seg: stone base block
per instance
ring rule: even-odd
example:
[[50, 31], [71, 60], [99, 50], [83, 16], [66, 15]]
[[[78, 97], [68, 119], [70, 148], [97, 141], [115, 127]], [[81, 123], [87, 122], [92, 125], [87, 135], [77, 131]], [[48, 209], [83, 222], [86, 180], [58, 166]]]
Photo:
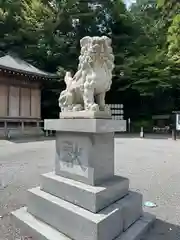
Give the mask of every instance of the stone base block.
[[125, 196], [128, 192], [129, 186], [129, 180], [126, 178], [115, 176], [110, 180], [99, 186], [92, 186], [66, 178], [57, 175], [53, 172], [45, 174], [41, 175], [41, 188], [42, 190], [60, 198], [67, 201], [86, 209], [94, 213], [98, 212], [112, 203], [120, 199]]
[[126, 130], [126, 120], [122, 120], [102, 119], [85, 119], [82, 118], [78, 119], [46, 119], [44, 123], [44, 129], [47, 130], [52, 130], [65, 132], [92, 133], [106, 133], [110, 132], [113, 133], [117, 131], [125, 132]]
[[118, 236], [123, 231], [124, 231], [128, 228], [137, 220], [142, 216], [142, 198], [141, 194], [131, 192], [126, 196], [120, 200], [112, 204], [98, 213], [93, 213], [64, 200], [61, 199], [43, 191], [39, 188], [35, 188], [28, 191], [28, 212], [29, 212], [36, 217], [45, 222], [66, 235], [75, 240], [85, 240], [83, 239], [92, 240], [111, 240]]
[[91, 133], [83, 133], [61, 132], [56, 132], [56, 150], [55, 169], [55, 173], [60, 176], [68, 178], [91, 185], [98, 185], [111, 178], [114, 176], [114, 137], [113, 133], [105, 133], [99, 134]]
[[60, 118], [71, 119], [90, 119], [88, 118], [97, 119], [112, 119], [111, 114], [105, 111], [100, 111], [96, 112], [92, 111], [67, 111], [63, 112], [60, 112], [59, 116]]
[[143, 213], [142, 204], [142, 195], [136, 192], [129, 192], [129, 194], [117, 202], [117, 204], [119, 204], [121, 206], [122, 212], [121, 211], [123, 222], [123, 231], [125, 231], [136, 221], [141, 217]]
[[155, 220], [155, 216], [151, 214], [147, 213], [144, 213], [142, 217], [137, 221], [129, 228], [117, 238], [114, 240], [140, 240], [140, 239], [150, 227], [154, 222]]
[[[27, 212], [27, 208], [22, 208], [12, 213], [13, 219], [17, 228], [20, 228], [21, 232], [21, 236], [30, 236], [32, 240], [72, 240], [49, 225], [39, 220], [29, 213]], [[125, 232], [124, 232], [118, 236], [115, 240], [139, 240], [142, 236], [149, 228], [154, 222], [155, 218], [154, 216], [148, 213], [146, 213], [137, 221]]]
[[45, 222], [74, 240], [112, 240], [116, 238], [123, 230], [123, 220], [121, 216], [121, 208], [119, 204], [115, 203], [100, 212], [95, 214], [77, 206], [73, 204], [51, 195], [50, 194], [40, 190], [40, 188], [35, 188], [28, 191], [29, 194], [28, 199], [28, 212], [30, 213], [39, 219]]
[[55, 174], [78, 181], [91, 185], [98, 185], [111, 178], [114, 176], [114, 132], [118, 131], [119, 127], [124, 126], [125, 122], [116, 120], [104, 119], [56, 119], [52, 120], [45, 120], [45, 130], [56, 130], [56, 144], [55, 167]]

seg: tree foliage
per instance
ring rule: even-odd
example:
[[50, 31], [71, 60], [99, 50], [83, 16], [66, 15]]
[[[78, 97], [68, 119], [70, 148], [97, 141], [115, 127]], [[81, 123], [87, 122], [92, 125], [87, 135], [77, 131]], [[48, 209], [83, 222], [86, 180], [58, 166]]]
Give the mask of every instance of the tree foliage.
[[[17, 54], [22, 58], [43, 69], [50, 72], [58, 71], [61, 81], [66, 70], [76, 71], [79, 52], [79, 40], [86, 35], [106, 35], [112, 37], [115, 57], [115, 66], [112, 90], [108, 95], [108, 101], [119, 101], [127, 103], [129, 108], [133, 111], [133, 107], [132, 102], [136, 103], [142, 99], [150, 99], [153, 103], [153, 99], [166, 98], [170, 95], [173, 100], [174, 89], [179, 89], [180, 38], [180, 3], [176, 0], [143, 0], [138, 0], [128, 10], [122, 0], [0, 0], [0, 54], [12, 53]], [[50, 99], [54, 100], [52, 96], [58, 97], [60, 85], [59, 83], [46, 83], [42, 94], [43, 100], [43, 109], [46, 109], [47, 115], [52, 111], [52, 103]], [[57, 105], [53, 110], [57, 112]], [[146, 97], [139, 97], [139, 94]]]
[[[164, 19], [164, 13], [162, 14], [161, 8], [157, 8], [156, 0], [137, 0], [136, 4], [133, 4], [130, 11], [136, 25], [138, 36], [134, 40], [133, 49], [136, 49], [136, 54], [133, 54], [131, 58], [127, 59], [126, 70], [126, 74], [129, 75], [129, 83], [128, 87], [136, 89], [143, 95], [156, 95], [158, 89], [161, 89], [161, 91], [165, 91], [171, 88], [179, 86], [179, 69], [176, 63], [170, 57], [170, 49], [176, 51], [173, 47], [172, 35], [167, 39], [167, 23]], [[169, 31], [175, 31], [177, 36], [174, 36], [174, 43], [178, 40], [179, 34], [176, 28], [170, 28]], [[171, 38], [171, 45], [167, 45]], [[176, 50], [179, 49], [178, 44], [176, 46]]]
[[168, 51], [168, 55], [171, 59], [177, 63], [180, 63], [180, 2], [175, 0], [158, 0], [158, 7], [161, 9], [163, 17], [164, 17], [164, 22], [166, 23], [167, 37]]

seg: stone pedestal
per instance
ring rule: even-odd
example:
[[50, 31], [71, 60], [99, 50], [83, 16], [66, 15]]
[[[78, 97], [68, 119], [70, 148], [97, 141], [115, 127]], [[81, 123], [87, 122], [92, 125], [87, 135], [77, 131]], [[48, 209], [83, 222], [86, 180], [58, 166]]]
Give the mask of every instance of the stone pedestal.
[[137, 240], [141, 235], [147, 229], [154, 219], [152, 215], [143, 213], [142, 208], [142, 194], [129, 191], [129, 179], [114, 175], [114, 132], [119, 128], [125, 128], [125, 121], [118, 121], [107, 119], [58, 119], [45, 121], [45, 129], [50, 130], [56, 130], [56, 146], [55, 171], [41, 176], [41, 187], [28, 190], [28, 206], [20, 209], [12, 213], [15, 218], [17, 224], [25, 233], [30, 235], [35, 240], [68, 240], [72, 239], [77, 240]]

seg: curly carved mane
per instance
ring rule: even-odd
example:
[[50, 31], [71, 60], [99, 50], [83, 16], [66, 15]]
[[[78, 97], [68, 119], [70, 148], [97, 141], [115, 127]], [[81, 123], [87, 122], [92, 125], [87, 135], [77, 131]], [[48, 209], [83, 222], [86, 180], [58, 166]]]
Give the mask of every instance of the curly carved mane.
[[105, 95], [108, 90], [109, 92], [112, 82], [112, 71], [114, 67], [114, 58], [112, 49], [111, 44], [111, 39], [105, 36], [101, 37], [88, 37], [83, 38], [80, 42], [81, 47], [81, 51], [80, 55], [79, 60], [78, 70], [73, 78], [70, 72], [67, 72], [65, 76], [66, 89], [60, 94], [59, 105], [63, 111], [75, 111], [75, 112], [84, 110], [89, 111], [96, 111], [94, 112], [102, 111], [106, 112]]
[[111, 39], [105, 36], [101, 37], [85, 37], [80, 41], [81, 49], [81, 53], [79, 58], [79, 62], [78, 69], [79, 70], [87, 69], [87, 65], [90, 68], [94, 68], [98, 64], [103, 68], [104, 68], [110, 73], [111, 73], [114, 67], [114, 58], [112, 49], [111, 44]]

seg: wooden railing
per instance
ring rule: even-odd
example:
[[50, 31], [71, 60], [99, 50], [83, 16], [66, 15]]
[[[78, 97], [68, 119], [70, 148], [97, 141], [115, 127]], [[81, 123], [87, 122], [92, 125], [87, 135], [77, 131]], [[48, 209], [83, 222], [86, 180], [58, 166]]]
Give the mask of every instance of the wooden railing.
[[25, 119], [15, 118], [0, 118], [0, 135], [3, 135], [1, 136], [7, 138], [11, 138], [11, 137], [15, 131], [23, 135], [27, 132], [33, 131], [35, 132], [42, 131], [43, 134], [44, 126], [44, 121], [39, 119], [29, 119], [23, 118]]

